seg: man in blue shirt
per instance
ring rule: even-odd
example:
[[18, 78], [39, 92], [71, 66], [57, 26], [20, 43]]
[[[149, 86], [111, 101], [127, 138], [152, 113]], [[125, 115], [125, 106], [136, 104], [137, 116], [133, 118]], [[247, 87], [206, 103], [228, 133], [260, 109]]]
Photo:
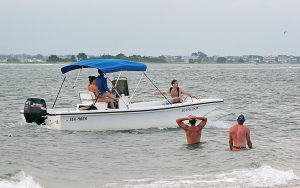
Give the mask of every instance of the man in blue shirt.
[[98, 70], [99, 75], [97, 76], [96, 80], [99, 96], [97, 101], [102, 102], [108, 102], [110, 104], [111, 108], [115, 108], [115, 106], [113, 102], [113, 100], [117, 100], [117, 99], [114, 95], [110, 93], [107, 83], [107, 79], [104, 77], [104, 73], [100, 70]]
[[96, 81], [99, 93], [99, 95], [101, 95], [107, 92], [109, 92], [109, 89], [107, 84], [107, 80], [108, 79], [104, 78], [104, 73], [100, 70], [98, 70], [99, 75], [97, 76]]

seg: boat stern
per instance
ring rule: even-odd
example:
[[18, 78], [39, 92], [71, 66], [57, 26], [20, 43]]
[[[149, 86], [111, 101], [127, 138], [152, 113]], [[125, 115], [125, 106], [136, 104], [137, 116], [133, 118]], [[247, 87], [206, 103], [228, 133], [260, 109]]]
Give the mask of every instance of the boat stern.
[[50, 128], [51, 129], [62, 130], [61, 120], [61, 116], [59, 115], [53, 115], [49, 114], [47, 117], [47, 119], [45, 119], [45, 122], [46, 126]]

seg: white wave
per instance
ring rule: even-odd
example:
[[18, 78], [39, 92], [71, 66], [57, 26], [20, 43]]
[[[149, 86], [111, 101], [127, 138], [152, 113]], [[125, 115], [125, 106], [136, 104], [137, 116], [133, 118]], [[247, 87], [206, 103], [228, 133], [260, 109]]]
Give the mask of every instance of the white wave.
[[255, 169], [245, 169], [235, 170], [229, 173], [225, 173], [218, 175], [218, 178], [221, 179], [226, 180], [232, 178], [233, 182], [237, 183], [241, 185], [245, 184], [250, 186], [261, 187], [269, 186], [282, 185], [286, 184], [291, 180], [295, 180], [300, 179], [293, 172], [292, 170], [283, 171], [275, 169], [267, 165], [264, 165], [260, 167]]
[[121, 183], [114, 183], [106, 184], [105, 187], [134, 187], [153, 188], [157, 187], [172, 188], [187, 187], [191, 188], [196, 187], [245, 187], [268, 187], [280, 185], [286, 185], [289, 181], [294, 180], [299, 180], [299, 178], [294, 174], [292, 170], [283, 171], [275, 169], [266, 165], [260, 167], [255, 169], [237, 169], [230, 172], [223, 172], [220, 174], [193, 175], [191, 176], [180, 176], [164, 178], [152, 179], [154, 178], [137, 179], [125, 180]]
[[0, 188], [42, 188], [38, 183], [34, 181], [32, 177], [30, 175], [26, 175], [25, 172], [22, 171], [16, 174], [16, 175], [12, 177], [8, 180], [1, 180], [0, 178]]
[[226, 129], [230, 127], [232, 125], [223, 121], [208, 121], [207, 126], [206, 124], [205, 128], [217, 128]]

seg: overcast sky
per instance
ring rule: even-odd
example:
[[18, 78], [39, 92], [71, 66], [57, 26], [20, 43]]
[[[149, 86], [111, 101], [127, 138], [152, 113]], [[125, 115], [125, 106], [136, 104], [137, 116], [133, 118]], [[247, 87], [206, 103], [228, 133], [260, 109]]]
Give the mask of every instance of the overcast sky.
[[76, 54], [83, 52], [92, 55], [110, 54], [114, 55], [121, 53], [128, 55], [136, 54], [153, 56], [166, 55], [189, 55], [193, 52], [201, 51], [210, 56], [217, 55], [221, 56], [254, 54], [263, 56], [283, 54], [300, 56], [300, 0], [0, 0], [0, 54], [41, 54], [45, 55], [56, 54], [60, 55], [69, 54]]

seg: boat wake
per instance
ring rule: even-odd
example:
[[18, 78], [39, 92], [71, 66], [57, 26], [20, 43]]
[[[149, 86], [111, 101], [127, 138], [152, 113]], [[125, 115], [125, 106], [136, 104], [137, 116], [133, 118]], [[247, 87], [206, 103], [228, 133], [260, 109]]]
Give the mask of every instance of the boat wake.
[[202, 175], [180, 176], [159, 178], [156, 179], [152, 178], [139, 179], [123, 180], [123, 182], [106, 184], [105, 187], [147, 187], [145, 188], [160, 187], [170, 188], [179, 187], [242, 187], [267, 187], [287, 185], [290, 181], [295, 180], [299, 180], [299, 177], [295, 175], [292, 170], [283, 171], [275, 169], [268, 165], [264, 165], [254, 169], [237, 169], [230, 172], [225, 172], [208, 174]]
[[230, 128], [231, 124], [229, 123], [227, 123], [223, 121], [217, 120], [219, 121], [208, 121], [207, 126], [206, 124], [205, 128], [220, 129], [226, 129]]
[[35, 188], [41, 188], [43, 187], [38, 184], [40, 183], [35, 182], [31, 176], [30, 175], [26, 175], [24, 171], [20, 171], [15, 175], [11, 177], [8, 179], [0, 179], [0, 188]]

